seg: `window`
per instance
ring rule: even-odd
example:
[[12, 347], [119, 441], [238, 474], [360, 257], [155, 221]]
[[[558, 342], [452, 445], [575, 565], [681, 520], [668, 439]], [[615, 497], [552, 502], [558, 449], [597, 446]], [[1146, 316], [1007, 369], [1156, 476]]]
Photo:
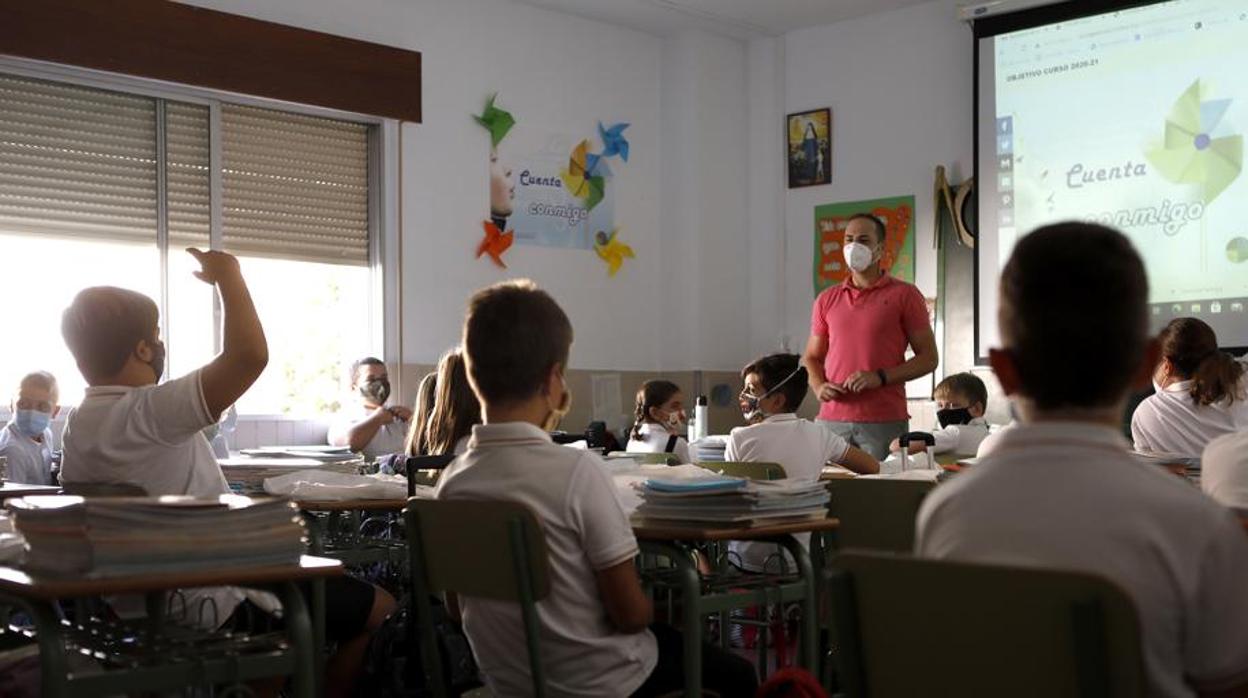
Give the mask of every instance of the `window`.
[[0, 73], [0, 284], [6, 300], [6, 334], [0, 344], [0, 393], [7, 394], [26, 371], [46, 368], [59, 377], [64, 405], [77, 404], [85, 386], [60, 335], [60, 314], [80, 288], [114, 284], [147, 294], [160, 304], [170, 375], [182, 375], [210, 360], [221, 345], [216, 294], [191, 274], [197, 266], [184, 247], [223, 249], [238, 256], [270, 342], [270, 367], [237, 406], [243, 414], [316, 414], [338, 408], [343, 365], [358, 356], [379, 353], [380, 304], [370, 264], [376, 229], [370, 185], [372, 125], [195, 97], [186, 101], [138, 95]]

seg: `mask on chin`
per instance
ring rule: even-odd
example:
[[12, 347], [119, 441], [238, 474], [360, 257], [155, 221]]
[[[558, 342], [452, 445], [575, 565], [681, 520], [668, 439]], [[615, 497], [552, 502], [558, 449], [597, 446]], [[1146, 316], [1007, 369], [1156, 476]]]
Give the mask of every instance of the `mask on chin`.
[[391, 388], [388, 378], [379, 378], [375, 379], [369, 379], [359, 386], [359, 392], [362, 397], [379, 406], [384, 405], [390, 396]]
[[973, 418], [968, 408], [950, 408], [937, 411], [936, 415], [941, 428], [946, 428], [952, 425], [964, 425], [969, 423]]

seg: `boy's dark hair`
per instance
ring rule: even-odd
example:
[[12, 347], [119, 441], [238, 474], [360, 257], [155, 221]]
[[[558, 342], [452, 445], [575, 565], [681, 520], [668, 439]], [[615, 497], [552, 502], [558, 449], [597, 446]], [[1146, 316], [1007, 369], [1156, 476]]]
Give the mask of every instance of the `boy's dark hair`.
[[552, 297], [529, 280], [516, 280], [498, 283], [477, 292], [470, 300], [463, 330], [463, 346], [470, 381], [482, 403], [498, 405], [524, 400], [541, 391], [551, 369], [557, 365], [566, 369], [573, 332], [569, 319]]
[[986, 385], [978, 376], [968, 372], [963, 372], [948, 376], [935, 387], [933, 394], [934, 399], [949, 398], [956, 396], [967, 398], [969, 407], [978, 403], [982, 409], [986, 409], [988, 396]]
[[385, 363], [379, 358], [371, 356], [366, 356], [352, 362], [350, 370], [350, 380], [353, 384], [359, 379], [359, 372], [362, 367], [375, 365], [384, 367]]
[[1108, 227], [1084, 222], [1065, 222], [1040, 228], [1018, 241], [1001, 275], [999, 321], [1002, 341], [1017, 369], [1022, 391], [1041, 411], [1069, 407], [1111, 407], [1127, 393], [1148, 346], [1148, 283], [1143, 264], [1133, 245], [1124, 235]]
[[884, 243], [886, 239], [886, 225], [879, 217], [873, 214], [865, 212], [861, 212], [851, 215], [846, 221], [846, 226], [856, 220], [865, 220], [869, 221], [873, 224], [879, 243]]
[[676, 393], [681, 392], [678, 385], [670, 381], [657, 379], [644, 382], [636, 394], [635, 403], [634, 424], [630, 434], [632, 439], [641, 439], [641, 426], [650, 420], [650, 408], [661, 406], [672, 398]]
[[[785, 399], [784, 410], [795, 413], [800, 407], [808, 390], [806, 371], [801, 365], [801, 358], [795, 354], [773, 354], [755, 360], [742, 369], [740, 378], [745, 379], [752, 373], [757, 375], [762, 388], [766, 391], [776, 390], [775, 394], [783, 395]], [[787, 382], [782, 383], [787, 378]]]
[[140, 340], [156, 341], [159, 321], [159, 311], [155, 302], [143, 294], [115, 287], [92, 287], [80, 291], [63, 313], [61, 328], [63, 337], [81, 372], [89, 384], [94, 385], [107, 381], [121, 371]]
[[1226, 400], [1231, 403], [1244, 397], [1240, 380], [1244, 374], [1244, 366], [1230, 355], [1219, 350], [1216, 334], [1209, 325], [1196, 318], [1177, 318], [1169, 323], [1159, 335], [1161, 353], [1164, 358], [1169, 360], [1181, 378], [1193, 380], [1193, 385], [1190, 391], [1191, 396], [1198, 405], [1212, 405]]

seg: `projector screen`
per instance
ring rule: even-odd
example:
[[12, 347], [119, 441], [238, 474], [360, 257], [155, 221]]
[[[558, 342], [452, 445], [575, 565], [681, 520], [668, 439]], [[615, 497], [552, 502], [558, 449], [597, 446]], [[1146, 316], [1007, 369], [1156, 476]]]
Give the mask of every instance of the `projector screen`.
[[[1248, 3], [1243, 0], [1173, 0], [1074, 18], [1070, 3], [976, 22], [978, 238], [976, 266], [976, 354], [982, 362], [990, 347], [998, 346], [997, 299], [999, 273], [1019, 237], [1044, 224], [1071, 219], [1101, 222], [1127, 233], [1145, 260], [1150, 282], [1150, 314], [1156, 330], [1177, 316], [1195, 316], [1211, 324], [1224, 348], [1248, 347], [1248, 178], [1242, 177], [1243, 129], [1248, 128]], [[1083, 7], [1105, 7], [1105, 3], [1077, 3]]]

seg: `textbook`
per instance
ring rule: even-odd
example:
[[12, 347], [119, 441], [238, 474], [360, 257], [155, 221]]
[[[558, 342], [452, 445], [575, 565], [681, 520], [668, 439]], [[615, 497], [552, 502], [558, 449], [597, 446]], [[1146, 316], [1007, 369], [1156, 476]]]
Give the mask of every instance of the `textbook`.
[[653, 477], [640, 484], [638, 488], [642, 501], [636, 513], [644, 519], [740, 525], [748, 526], [823, 518], [827, 516], [827, 505], [830, 500], [829, 493], [822, 483], [785, 479], [765, 481], [719, 476], [705, 478], [685, 479]]
[[213, 499], [181, 496], [94, 498], [71, 496], [39, 496], [7, 501], [15, 527], [27, 541], [25, 567], [32, 571], [97, 576], [201, 569], [225, 566], [254, 566], [296, 563], [305, 548], [305, 528], [296, 506], [287, 499], [222, 495]]

